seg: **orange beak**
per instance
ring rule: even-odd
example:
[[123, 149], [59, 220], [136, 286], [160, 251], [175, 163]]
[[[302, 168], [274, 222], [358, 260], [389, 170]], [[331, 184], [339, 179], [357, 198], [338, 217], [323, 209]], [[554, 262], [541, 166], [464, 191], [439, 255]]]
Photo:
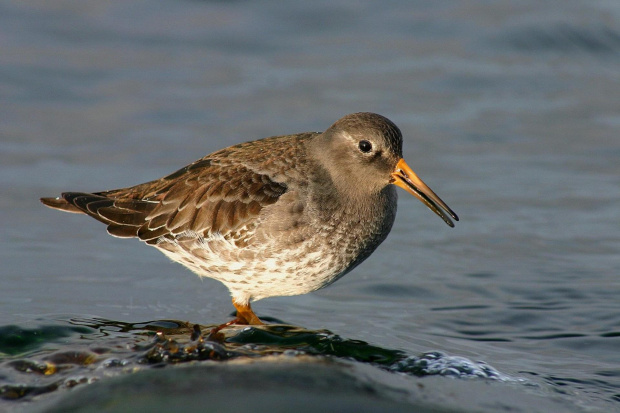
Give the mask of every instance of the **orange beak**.
[[397, 164], [394, 171], [391, 175], [392, 179], [392, 183], [404, 189], [424, 203], [430, 209], [440, 217], [451, 227], [454, 227], [454, 224], [450, 217], [457, 221], [459, 220], [458, 216], [423, 182], [413, 171], [407, 164], [402, 157]]

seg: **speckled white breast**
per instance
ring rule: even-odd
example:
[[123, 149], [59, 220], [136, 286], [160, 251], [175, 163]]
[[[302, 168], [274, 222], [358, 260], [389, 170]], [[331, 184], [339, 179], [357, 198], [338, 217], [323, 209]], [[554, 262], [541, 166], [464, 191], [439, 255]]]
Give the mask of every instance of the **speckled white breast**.
[[304, 294], [324, 287], [335, 281], [343, 272], [342, 264], [338, 265], [339, 258], [337, 252], [327, 248], [323, 238], [319, 235], [290, 248], [276, 250], [270, 244], [258, 249], [240, 249], [216, 233], [208, 239], [195, 238], [191, 239], [164, 240], [156, 246], [171, 259], [182, 264], [200, 276], [216, 279], [226, 285], [237, 302], [246, 302], [273, 296], [283, 296]]

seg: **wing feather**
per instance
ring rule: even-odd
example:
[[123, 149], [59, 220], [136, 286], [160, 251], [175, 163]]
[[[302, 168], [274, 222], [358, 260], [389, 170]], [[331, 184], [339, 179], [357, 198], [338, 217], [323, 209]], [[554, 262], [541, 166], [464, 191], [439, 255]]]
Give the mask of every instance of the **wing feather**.
[[[122, 190], [116, 190], [97, 193], [65, 193], [62, 198], [69, 204], [96, 219], [107, 224], [110, 234], [121, 237], [137, 237], [148, 243], [156, 243], [161, 238], [173, 239], [178, 236], [192, 234], [205, 237], [215, 233], [234, 239], [238, 238], [237, 232], [253, 225], [263, 208], [276, 202], [287, 189], [287, 185], [272, 180], [266, 175], [257, 173], [247, 168], [236, 168], [233, 172], [210, 161], [200, 163], [201, 167], [187, 167], [162, 179]], [[169, 177], [173, 178], [171, 183]]]
[[[286, 160], [300, 149], [304, 139], [312, 137], [314, 132], [292, 136], [268, 138], [264, 140], [245, 143], [216, 152], [160, 179], [127, 188], [92, 193], [68, 192], [57, 198], [43, 198], [42, 202], [50, 207], [70, 212], [84, 213], [106, 224], [111, 235], [122, 237], [135, 237], [154, 245], [164, 239], [173, 239], [177, 237], [198, 236], [208, 237], [215, 233], [239, 243], [246, 242], [257, 225], [263, 209], [275, 203], [288, 189], [289, 175], [294, 174]], [[282, 163], [274, 168], [274, 158]]]

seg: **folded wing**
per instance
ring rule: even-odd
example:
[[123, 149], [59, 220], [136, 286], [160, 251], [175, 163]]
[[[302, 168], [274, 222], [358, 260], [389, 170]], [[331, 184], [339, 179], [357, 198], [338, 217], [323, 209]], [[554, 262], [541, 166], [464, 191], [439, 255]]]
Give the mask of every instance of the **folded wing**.
[[222, 167], [217, 161], [206, 158], [193, 163], [166, 177], [129, 188], [94, 193], [68, 192], [57, 198], [41, 198], [42, 202], [49, 207], [70, 212], [84, 213], [106, 224], [111, 235], [122, 237], [136, 237], [153, 245], [162, 239], [173, 239], [181, 237], [207, 237], [215, 233], [242, 245], [257, 223], [256, 218], [263, 208], [276, 202], [287, 190], [287, 185], [272, 180], [269, 176], [255, 172], [243, 165]]

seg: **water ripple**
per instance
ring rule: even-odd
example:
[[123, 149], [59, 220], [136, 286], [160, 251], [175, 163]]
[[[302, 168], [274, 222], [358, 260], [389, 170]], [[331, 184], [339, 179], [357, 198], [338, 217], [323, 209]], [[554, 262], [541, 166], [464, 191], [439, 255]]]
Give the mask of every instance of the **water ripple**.
[[611, 28], [603, 26], [581, 27], [564, 23], [541, 27], [525, 27], [512, 31], [504, 40], [515, 49], [532, 52], [543, 51], [554, 51], [567, 53], [581, 51], [596, 54], [606, 55], [617, 54], [620, 50], [620, 34]]
[[75, 319], [68, 320], [70, 325], [48, 325], [33, 329], [26, 329], [10, 326], [0, 328], [0, 376], [5, 384], [0, 386], [0, 400], [30, 400], [36, 396], [95, 382], [110, 376], [132, 373], [146, 369], [206, 360], [223, 362], [235, 359], [253, 359], [277, 356], [284, 357], [313, 357], [353, 361], [373, 366], [385, 371], [420, 377], [432, 375], [505, 381], [519, 381], [496, 370], [484, 362], [475, 362], [463, 357], [451, 356], [434, 351], [412, 356], [403, 351], [378, 347], [359, 340], [343, 338], [327, 330], [310, 330], [289, 325], [231, 326], [218, 330], [211, 326], [201, 326], [173, 320], [162, 320], [140, 323], [129, 323], [100, 319]]

